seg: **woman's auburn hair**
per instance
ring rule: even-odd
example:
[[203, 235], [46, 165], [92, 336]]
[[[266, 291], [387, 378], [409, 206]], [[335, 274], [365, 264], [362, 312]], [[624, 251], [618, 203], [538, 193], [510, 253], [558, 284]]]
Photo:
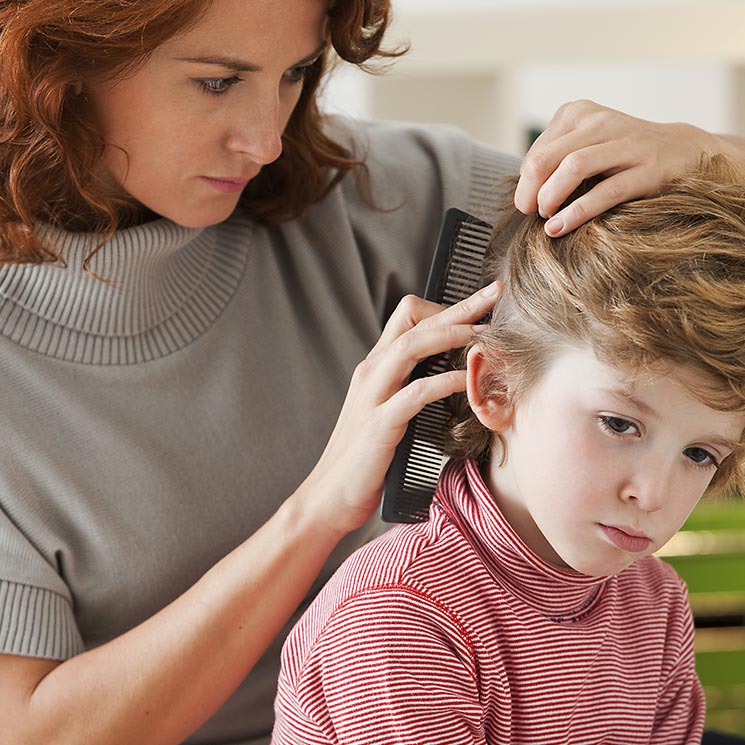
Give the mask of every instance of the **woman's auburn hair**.
[[[135, 0], [0, 0], [0, 263], [53, 261], [58, 258], [52, 247], [44, 246], [34, 234], [34, 224], [40, 221], [68, 230], [91, 230], [108, 236], [136, 220], [142, 209], [123, 191], [114, 195], [93, 177], [106, 148], [79, 87], [87, 80], [111, 80], [135, 72], [161, 43], [193, 27], [209, 8], [212, 0], [165, 0], [142, 2]], [[328, 10], [327, 47], [319, 60], [307, 70], [298, 102], [283, 134], [283, 151], [278, 160], [264, 167], [243, 193], [238, 206], [263, 223], [273, 223], [297, 217], [321, 198], [349, 171], [364, 165], [323, 131], [324, 118], [317, 106], [317, 91], [334, 49], [341, 59], [367, 69], [367, 62], [376, 57], [396, 57], [404, 52], [383, 50], [382, 40], [390, 20], [390, 0], [333, 0]]]
[[[600, 360], [630, 374], [630, 379], [644, 370], [663, 370], [675, 377], [676, 367], [691, 371], [697, 379], [678, 377], [696, 399], [720, 411], [745, 411], [745, 201], [741, 173], [722, 156], [703, 161], [696, 170], [672, 182], [664, 193], [615, 207], [560, 238], [550, 238], [544, 231], [544, 220], [535, 215], [525, 216], [507, 207], [493, 233], [484, 267], [484, 280], [504, 279], [504, 289], [487, 329], [475, 337], [470, 345], [479, 344], [490, 370], [483, 393], [515, 405], [535, 387], [562, 350], [580, 347], [592, 349]], [[487, 459], [500, 438], [481, 424], [461, 393], [453, 398], [453, 419], [447, 449], [450, 457]], [[745, 431], [731, 456], [724, 460], [711, 482], [712, 489], [745, 493]], [[585, 184], [573, 197], [593, 186], [592, 182]]]

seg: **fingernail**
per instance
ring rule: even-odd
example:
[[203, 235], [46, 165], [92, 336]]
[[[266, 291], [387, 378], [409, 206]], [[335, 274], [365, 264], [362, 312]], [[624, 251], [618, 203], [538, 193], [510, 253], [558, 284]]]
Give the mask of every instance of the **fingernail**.
[[545, 225], [545, 231], [550, 235], [554, 235], [562, 231], [565, 227], [563, 219], [557, 216], [553, 216]]
[[490, 328], [489, 324], [477, 324], [473, 326], [473, 332], [476, 334], [481, 333], [485, 331]]
[[485, 287], [480, 291], [480, 294], [485, 297], [494, 297], [498, 295], [499, 289], [499, 285], [498, 281], [494, 281]]

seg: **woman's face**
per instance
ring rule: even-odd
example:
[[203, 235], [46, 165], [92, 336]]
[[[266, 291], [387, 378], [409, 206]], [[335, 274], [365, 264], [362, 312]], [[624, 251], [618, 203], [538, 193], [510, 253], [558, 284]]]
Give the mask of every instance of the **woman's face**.
[[305, 69], [317, 59], [323, 47], [327, 4], [321, 0], [214, 0], [205, 16], [194, 27], [164, 43], [134, 75], [118, 81], [91, 85], [87, 91], [106, 144], [104, 177], [123, 187], [133, 198], [153, 212], [187, 227], [201, 227], [221, 222], [232, 213], [245, 186], [267, 164], [277, 159], [282, 151], [281, 135], [300, 96]]

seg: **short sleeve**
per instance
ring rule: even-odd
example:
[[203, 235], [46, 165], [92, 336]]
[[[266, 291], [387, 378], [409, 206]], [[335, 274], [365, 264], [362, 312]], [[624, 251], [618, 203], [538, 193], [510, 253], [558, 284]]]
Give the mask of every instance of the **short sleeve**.
[[65, 660], [83, 651], [83, 643], [74, 618], [72, 597], [65, 583], [56, 571], [34, 547], [30, 540], [18, 529], [5, 510], [0, 507], [0, 653]]

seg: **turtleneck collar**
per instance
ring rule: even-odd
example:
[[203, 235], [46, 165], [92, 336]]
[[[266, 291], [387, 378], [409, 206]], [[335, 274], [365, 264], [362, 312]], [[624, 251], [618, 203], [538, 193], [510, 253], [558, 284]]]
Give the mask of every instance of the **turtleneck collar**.
[[516, 597], [548, 618], [560, 622], [576, 622], [586, 618], [601, 595], [608, 578], [589, 576], [550, 564], [534, 553], [522, 540], [503, 516], [487, 487], [474, 460], [463, 463], [452, 463], [447, 466], [440, 480], [435, 500], [471, 544], [491, 574]]
[[[67, 232], [41, 225], [38, 234], [62, 256], [65, 266], [50, 264], [13, 264], [0, 266], [0, 334], [33, 351], [72, 362], [95, 364], [134, 364], [168, 355], [193, 341], [215, 320], [235, 291], [244, 272], [251, 224], [226, 224], [204, 229], [184, 228], [163, 218], [118, 232], [96, 252], [90, 263], [90, 271], [108, 281], [97, 280], [84, 272], [83, 263], [103, 239], [97, 234]], [[241, 230], [242, 241], [228, 234]]]

